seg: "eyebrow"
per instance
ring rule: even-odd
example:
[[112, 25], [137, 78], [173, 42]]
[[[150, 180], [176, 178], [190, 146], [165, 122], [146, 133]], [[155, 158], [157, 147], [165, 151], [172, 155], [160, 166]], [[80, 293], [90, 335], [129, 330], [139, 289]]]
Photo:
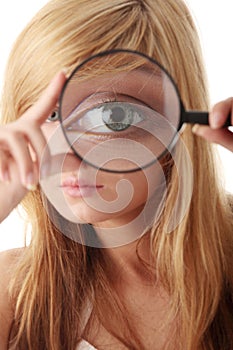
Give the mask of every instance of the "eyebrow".
[[[167, 75], [165, 71], [158, 65], [155, 62], [154, 65], [157, 69], [154, 68], [154, 66], [152, 70], [147, 64], [145, 64], [135, 69], [137, 71], [142, 71], [142, 73], [144, 73], [149, 74], [154, 76], [154, 75], [161, 78], [162, 77], [162, 73], [166, 75]], [[151, 61], [151, 65], [153, 64]]]

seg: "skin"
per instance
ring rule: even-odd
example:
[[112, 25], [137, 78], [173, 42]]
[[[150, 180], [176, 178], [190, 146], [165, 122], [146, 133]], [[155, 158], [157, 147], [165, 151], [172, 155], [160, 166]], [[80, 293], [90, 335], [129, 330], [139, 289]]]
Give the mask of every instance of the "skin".
[[[39, 168], [46, 141], [42, 128], [47, 118], [52, 112], [56, 105], [63, 86], [66, 80], [65, 72], [60, 72], [54, 78], [37, 102], [29, 109], [16, 121], [0, 128], [0, 198], [4, 199], [5, 206], [0, 209], [0, 222], [4, 220], [12, 210], [22, 199], [28, 190], [33, 190], [37, 186], [39, 178]], [[221, 128], [230, 112], [232, 116], [232, 125], [233, 123], [233, 98], [231, 97], [215, 105], [210, 114], [210, 126], [205, 126], [195, 125], [193, 131], [195, 134], [204, 138], [208, 141], [220, 144], [231, 151], [233, 151], [233, 135], [230, 130]], [[29, 144], [36, 157], [36, 161], [33, 161], [32, 153], [29, 149]], [[8, 199], [5, 204], [6, 197]]]
[[[56, 159], [56, 165], [60, 169], [58, 175], [47, 177], [48, 181], [43, 189], [51, 202], [63, 215], [65, 206], [71, 210], [77, 220], [74, 221], [80, 223], [86, 222], [95, 224], [95, 226], [108, 228], [113, 227], [118, 228], [129, 223], [140, 213], [148, 199], [164, 178], [161, 164], [157, 162], [153, 165], [141, 171], [129, 173], [107, 173], [94, 168], [88, 164], [82, 163], [80, 159], [70, 150], [65, 154], [65, 150], [62, 150], [62, 142], [63, 135], [59, 134], [54, 139], [59, 140], [60, 152]], [[73, 189], [63, 187], [63, 183], [70, 178], [74, 181], [90, 185], [97, 185], [96, 189], [89, 191], [81, 188], [82, 196], [73, 194]], [[54, 132], [59, 125], [59, 121], [42, 124], [41, 128], [47, 141], [51, 140]], [[56, 148], [56, 141], [55, 144], [50, 145], [51, 149]], [[68, 216], [67, 219], [73, 221]]]
[[[0, 222], [4, 220], [14, 208], [21, 201], [28, 191], [36, 188], [39, 178], [39, 171], [41, 160], [41, 155], [46, 144], [46, 137], [42, 130], [45, 122], [56, 106], [62, 87], [66, 80], [65, 72], [61, 72], [56, 75], [35, 105], [25, 112], [20, 119], [8, 125], [0, 127], [0, 202], [5, 204], [0, 209]], [[165, 296], [159, 298], [148, 285], [152, 285], [151, 277], [139, 265], [135, 255], [135, 241], [134, 243], [115, 249], [109, 249], [108, 253], [112, 259], [113, 265], [118, 266], [119, 274], [116, 283], [116, 287], [121, 295], [132, 310], [132, 314], [138, 322], [137, 327], [142, 330], [142, 339], [149, 349], [151, 347], [150, 341], [158, 343], [158, 337], [153, 339], [154, 330], [149, 327], [143, 328], [143, 324], [154, 324], [160, 320], [164, 311]], [[215, 105], [210, 115], [210, 126], [194, 126], [193, 131], [196, 135], [203, 137], [208, 141], [218, 143], [233, 152], [233, 135], [231, 131], [221, 128], [230, 112], [233, 120], [233, 98], [230, 98]], [[6, 267], [17, 258], [17, 254], [10, 252], [0, 253], [0, 324], [5, 325], [0, 331], [0, 349], [7, 349], [7, 341], [12, 320], [12, 311], [7, 292], [10, 274]], [[129, 210], [126, 216], [119, 216], [126, 223], [131, 215], [136, 215], [145, 198], [141, 197], [136, 200], [136, 205]], [[97, 337], [94, 333], [89, 335], [89, 340], [96, 346], [109, 336], [102, 329]], [[94, 220], [105, 222], [107, 227], [116, 224], [107, 217], [99, 218], [97, 213]], [[146, 258], [148, 250], [148, 243], [146, 239], [141, 248], [141, 255]], [[114, 186], [120, 175], [116, 175], [107, 185], [113, 190]], [[138, 304], [147, 294], [146, 302], [138, 309]], [[114, 199], [114, 193], [110, 191], [109, 198], [105, 192], [105, 199]], [[124, 282], [124, 290], [120, 289], [122, 278]], [[145, 315], [146, 319], [140, 320], [141, 314]], [[133, 294], [135, 302], [130, 304]], [[165, 335], [159, 341], [162, 345]], [[154, 304], [154, 311], [150, 308]], [[119, 348], [117, 343], [114, 348]], [[131, 180], [136, 182], [136, 178]]]

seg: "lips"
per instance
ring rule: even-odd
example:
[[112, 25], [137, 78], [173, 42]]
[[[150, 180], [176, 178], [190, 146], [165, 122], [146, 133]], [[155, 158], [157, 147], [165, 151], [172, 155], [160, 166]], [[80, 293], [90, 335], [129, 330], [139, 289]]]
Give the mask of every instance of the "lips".
[[78, 179], [74, 177], [71, 177], [67, 178], [62, 181], [61, 188], [63, 189], [64, 193], [74, 198], [87, 197], [91, 196], [92, 195], [98, 190], [104, 187], [103, 185], [98, 185], [89, 183], [83, 179]]

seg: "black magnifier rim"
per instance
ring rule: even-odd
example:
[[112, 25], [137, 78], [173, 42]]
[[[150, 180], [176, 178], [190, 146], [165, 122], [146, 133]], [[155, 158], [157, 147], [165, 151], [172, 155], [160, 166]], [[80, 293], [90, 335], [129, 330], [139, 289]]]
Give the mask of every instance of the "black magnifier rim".
[[[99, 170], [104, 171], [110, 173], [130, 173], [142, 170], [147, 168], [151, 166], [164, 157], [169, 152], [173, 149], [176, 143], [179, 134], [178, 132], [181, 128], [183, 124], [182, 117], [186, 111], [185, 111], [178, 88], [172, 76], [161, 64], [151, 57], [143, 53], [136, 50], [124, 49], [113, 49], [100, 52], [89, 57], [76, 66], [74, 70], [73, 70], [63, 86], [59, 99], [58, 115], [61, 127], [65, 138], [71, 149], [78, 158], [83, 162]], [[99, 167], [92, 163], [82, 158], [81, 156], [72, 145], [67, 137], [65, 129], [63, 125], [62, 114], [62, 103], [67, 86], [74, 75], [86, 64], [94, 59], [109, 55], [118, 54], [121, 53], [127, 53], [132, 54], [143, 57], [159, 67], [169, 78], [173, 85], [179, 101], [179, 123], [176, 130], [175, 134], [170, 143], [164, 151], [156, 158], [152, 161], [145, 165], [135, 168], [128, 170], [119, 170], [107, 169], [103, 167]]]

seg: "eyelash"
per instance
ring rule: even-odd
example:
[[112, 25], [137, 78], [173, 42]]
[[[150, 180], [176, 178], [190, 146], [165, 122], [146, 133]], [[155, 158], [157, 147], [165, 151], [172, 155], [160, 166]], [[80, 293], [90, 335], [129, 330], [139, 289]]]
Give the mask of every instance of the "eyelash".
[[[54, 110], [47, 119], [46, 122], [49, 123], [54, 123], [58, 121], [59, 121], [59, 117], [58, 110]], [[117, 102], [117, 97], [116, 94], [114, 99], [110, 98], [101, 99], [103, 100], [101, 101], [102, 103]], [[54, 114], [56, 114], [56, 120], [53, 119]]]
[[101, 99], [101, 101], [102, 105], [104, 103], [116, 102], [120, 102], [117, 100], [117, 96], [115, 93], [114, 99], [109, 97], [108, 97]]
[[[54, 110], [47, 119], [46, 122], [50, 123], [52, 122], [56, 122], [60, 119], [59, 118], [58, 110]], [[55, 119], [54, 116], [56, 117], [56, 120], [53, 119]]]

